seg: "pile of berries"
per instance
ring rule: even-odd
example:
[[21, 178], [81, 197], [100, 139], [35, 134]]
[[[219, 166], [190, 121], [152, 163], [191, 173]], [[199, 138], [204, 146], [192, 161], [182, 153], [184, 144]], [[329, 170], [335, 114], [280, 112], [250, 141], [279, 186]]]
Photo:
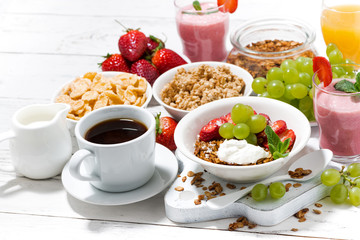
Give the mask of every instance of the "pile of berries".
[[104, 71], [117, 71], [133, 73], [143, 77], [152, 85], [158, 77], [160, 75], [170, 69], [187, 63], [184, 59], [175, 52], [166, 48], [164, 42], [157, 38], [151, 35], [147, 36], [142, 32], [137, 29], [126, 29], [126, 33], [120, 36], [118, 43], [120, 53], [108, 54], [103, 62], [99, 64], [103, 72]]

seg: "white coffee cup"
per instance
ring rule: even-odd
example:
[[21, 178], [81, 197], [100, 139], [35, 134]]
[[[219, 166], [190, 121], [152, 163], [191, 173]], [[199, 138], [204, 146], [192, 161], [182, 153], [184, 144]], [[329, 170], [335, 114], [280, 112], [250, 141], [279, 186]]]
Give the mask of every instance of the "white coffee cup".
[[[69, 166], [70, 174], [79, 180], [88, 181], [95, 187], [101, 190], [111, 192], [119, 192], [130, 191], [143, 185], [150, 180], [155, 170], [155, 117], [148, 111], [139, 107], [127, 105], [115, 105], [98, 109], [84, 116], [77, 124], [75, 128], [75, 134], [79, 147], [79, 149], [70, 160]], [[86, 133], [94, 126], [107, 120], [115, 119], [126, 118], [135, 120], [142, 123], [147, 127], [147, 131], [140, 136], [127, 142], [112, 144], [105, 144], [93, 143], [85, 139]]]

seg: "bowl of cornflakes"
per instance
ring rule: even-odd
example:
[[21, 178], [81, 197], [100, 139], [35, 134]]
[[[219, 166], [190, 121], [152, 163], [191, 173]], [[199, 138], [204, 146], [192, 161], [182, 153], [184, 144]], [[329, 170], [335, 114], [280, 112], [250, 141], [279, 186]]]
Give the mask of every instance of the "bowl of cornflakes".
[[189, 112], [204, 104], [217, 100], [226, 98], [244, 96], [249, 96], [252, 91], [251, 85], [253, 78], [249, 72], [235, 65], [222, 62], [213, 62], [195, 62], [179, 66], [168, 71], [163, 74], [157, 79], [153, 85], [153, 95], [157, 102], [165, 108], [169, 114], [179, 121], [183, 117]]
[[56, 92], [51, 102], [59, 102], [69, 104], [71, 107], [67, 116], [67, 121], [69, 129], [73, 139], [73, 151], [75, 151], [77, 147], [76, 139], [74, 133], [74, 129], [77, 122], [79, 120], [86, 114], [96, 109], [103, 107], [114, 105], [132, 105], [145, 108], [149, 103], [152, 97], [152, 89], [150, 84], [146, 80], [146, 79], [137, 75], [123, 72], [87, 72], [82, 77], [78, 77], [73, 80], [66, 83]]

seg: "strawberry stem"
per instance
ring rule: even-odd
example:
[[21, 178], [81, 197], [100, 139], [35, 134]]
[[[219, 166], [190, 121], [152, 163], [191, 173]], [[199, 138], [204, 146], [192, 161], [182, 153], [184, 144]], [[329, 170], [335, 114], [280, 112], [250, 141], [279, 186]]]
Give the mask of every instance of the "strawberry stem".
[[[119, 21], [115, 19], [114, 21], [121, 25], [125, 30], [125, 32], [129, 32], [133, 30], [134, 29], [128, 28], [125, 26]], [[135, 30], [140, 30], [140, 28], [138, 28], [136, 29]]]
[[[111, 57], [113, 55], [109, 53], [108, 52], [106, 56], [101, 56], [106, 59], [107, 59]], [[103, 63], [102, 61], [102, 63], [98, 63], [98, 65], [101, 69]]]
[[160, 118], [161, 112], [157, 114], [155, 118], [156, 122], [156, 132], [157, 136], [159, 133], [159, 136], [162, 132], [162, 130], [160, 126]]
[[116, 22], [122, 26], [127, 32], [128, 28], [124, 26], [121, 22], [116, 19], [115, 18], [115, 22]]

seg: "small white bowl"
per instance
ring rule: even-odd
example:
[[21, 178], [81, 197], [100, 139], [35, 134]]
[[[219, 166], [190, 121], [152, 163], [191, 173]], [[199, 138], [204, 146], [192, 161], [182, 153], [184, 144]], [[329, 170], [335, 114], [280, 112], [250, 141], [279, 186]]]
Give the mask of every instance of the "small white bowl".
[[[237, 97], [218, 100], [201, 106], [187, 114], [178, 124], [175, 133], [174, 137], [177, 148], [184, 156], [201, 165], [205, 170], [218, 177], [231, 182], [237, 182], [242, 183], [258, 181], [263, 179], [271, 175], [281, 168], [290, 158], [301, 151], [307, 143], [310, 137], [311, 129], [309, 122], [303, 113], [294, 107], [286, 103], [273, 99], [258, 97]], [[288, 128], [293, 130], [297, 136], [293, 147], [288, 157], [279, 159], [264, 164], [245, 166], [236, 166], [217, 164], [205, 161], [199, 158], [194, 155], [194, 148], [195, 142], [202, 127], [211, 120], [219, 117], [230, 112], [233, 106], [238, 103], [242, 103], [251, 106], [258, 113], [264, 113], [268, 115], [272, 121], [283, 120], [287, 123]]]
[[[73, 152], [75, 152], [78, 148], [76, 139], [74, 131], [75, 129], [75, 127], [78, 121], [76, 120], [71, 119], [67, 118], [66, 120], [72, 139], [73, 148]], [[146, 108], [151, 100], [152, 96], [152, 89], [151, 85], [147, 82], [147, 89], [145, 93], [147, 98], [144, 104], [140, 107], [145, 108]], [[51, 100], [53, 102], [55, 102], [56, 98], [60, 95], [62, 89], [68, 84], [72, 82], [75, 78], [74, 79], [64, 84], [56, 91]], [[108, 72], [98, 72], [102, 74], [103, 74], [104, 77], [110, 78], [122, 73], [123, 72], [106, 71]]]
[[244, 80], [245, 84], [245, 90], [243, 96], [249, 96], [252, 92], [251, 83], [252, 85], [253, 78], [249, 72], [242, 68], [238, 66], [232, 64], [221, 62], [214, 62], [208, 61], [210, 62], [196, 62], [183, 65], [174, 68], [169, 70], [163, 74], [159, 76], [153, 85], [153, 95], [157, 102], [164, 107], [167, 112], [178, 121], [186, 115], [189, 111], [176, 108], [170, 106], [164, 103], [161, 98], [161, 92], [166, 84], [172, 81], [178, 69], [183, 68], [186, 70], [192, 69], [204, 64], [214, 67], [220, 66], [224, 65], [229, 67], [232, 74], [236, 75]]

